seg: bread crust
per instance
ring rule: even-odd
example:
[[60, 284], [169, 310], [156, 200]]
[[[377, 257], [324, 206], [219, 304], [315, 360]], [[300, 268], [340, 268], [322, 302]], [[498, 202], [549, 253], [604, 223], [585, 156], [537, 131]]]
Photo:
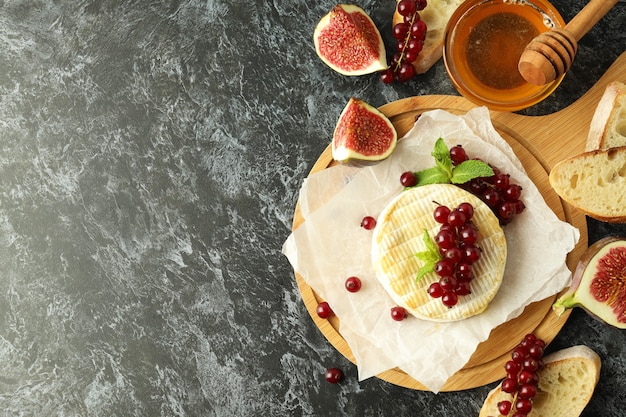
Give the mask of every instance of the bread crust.
[[608, 147], [606, 142], [608, 130], [615, 121], [616, 114], [621, 106], [620, 101], [626, 99], [626, 85], [618, 81], [614, 81], [608, 84], [597, 106], [591, 121], [585, 150], [590, 151], [598, 149], [604, 149]]

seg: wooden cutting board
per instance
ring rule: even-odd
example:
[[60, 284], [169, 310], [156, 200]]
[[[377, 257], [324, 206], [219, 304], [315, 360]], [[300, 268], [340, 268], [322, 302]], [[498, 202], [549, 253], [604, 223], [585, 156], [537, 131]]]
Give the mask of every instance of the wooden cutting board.
[[[616, 61], [596, 84], [578, 100], [568, 107], [554, 114], [543, 116], [525, 116], [512, 113], [492, 111], [491, 116], [494, 127], [512, 147], [528, 173], [543, 195], [547, 203], [561, 219], [569, 222], [580, 230], [581, 238], [575, 249], [569, 254], [567, 262], [571, 270], [575, 269], [576, 263], [587, 246], [587, 230], [585, 216], [562, 201], [549, 185], [548, 176], [551, 167], [561, 160], [584, 151], [589, 125], [597, 104], [609, 82], [616, 80], [626, 83], [626, 51]], [[478, 387], [503, 378], [505, 374], [503, 365], [510, 357], [510, 350], [528, 333], [534, 333], [547, 342], [551, 342], [564, 325], [569, 313], [559, 318], [550, 310], [556, 296], [529, 305], [519, 317], [504, 324], [493, 330], [488, 340], [480, 344], [464, 368], [451, 377], [441, 391], [454, 391]], [[443, 109], [456, 114], [463, 114], [476, 105], [461, 97], [449, 96], [422, 96], [403, 99], [383, 106], [379, 109], [391, 119], [401, 138], [412, 127], [417, 116], [428, 110]], [[320, 330], [335, 348], [354, 363], [355, 359], [348, 345], [339, 332], [339, 322], [337, 318], [321, 319], [316, 315], [316, 307], [321, 299], [296, 272], [296, 280], [304, 302], [312, 318]], [[399, 369], [393, 369], [382, 373], [378, 377], [391, 383], [412, 389], [427, 390], [423, 385]], [[330, 145], [322, 154], [312, 168], [311, 174], [333, 165]], [[297, 204], [294, 216], [293, 229], [297, 228], [304, 220]]]

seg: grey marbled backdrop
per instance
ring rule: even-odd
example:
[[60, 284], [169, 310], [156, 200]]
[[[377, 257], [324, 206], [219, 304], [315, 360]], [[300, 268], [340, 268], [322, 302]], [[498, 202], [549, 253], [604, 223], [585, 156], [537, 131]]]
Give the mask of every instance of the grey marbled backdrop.
[[[375, 379], [358, 382], [355, 368], [328, 343], [313, 324], [302, 303], [289, 265], [279, 249], [288, 234], [299, 185], [328, 142], [338, 115], [350, 96], [358, 96], [376, 106], [410, 95], [455, 93], [440, 62], [427, 74], [405, 85], [385, 86], [375, 76], [350, 78], [333, 73], [314, 54], [311, 35], [316, 22], [333, 6], [334, 2], [197, 0], [179, 1], [0, 1], [0, 414], [6, 416], [376, 416], [443, 416], [476, 414], [490, 386], [459, 393], [433, 394], [402, 389]], [[574, 68], [555, 95], [524, 114], [548, 114], [569, 105], [593, 84], [626, 47], [625, 5], [621, 2], [583, 41]], [[623, 398], [626, 339], [623, 332], [609, 329], [577, 310], [555, 343], [554, 348], [582, 342], [594, 347], [605, 359], [602, 382], [585, 415], [619, 416], [626, 405]], [[360, 1], [380, 28], [388, 28], [395, 2]], [[323, 382], [323, 371], [328, 367], [341, 366], [348, 375], [341, 385]], [[553, 1], [569, 21], [585, 1]]]

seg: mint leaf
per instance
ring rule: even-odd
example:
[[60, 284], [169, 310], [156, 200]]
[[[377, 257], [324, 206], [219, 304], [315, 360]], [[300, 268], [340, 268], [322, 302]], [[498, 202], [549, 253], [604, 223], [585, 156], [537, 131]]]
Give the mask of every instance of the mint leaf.
[[428, 231], [424, 228], [424, 233], [422, 237], [424, 243], [426, 247], [426, 251], [416, 253], [416, 257], [424, 263], [417, 272], [416, 281], [418, 281], [425, 275], [430, 272], [434, 272], [435, 264], [442, 258], [434, 242], [430, 237]]
[[421, 186], [431, 184], [450, 183], [450, 176], [445, 172], [438, 166], [436, 166], [417, 172], [416, 175], [417, 181], [416, 186]]
[[425, 275], [429, 273], [434, 272], [434, 263], [428, 263], [419, 268], [416, 277], [416, 282], [422, 279]]
[[460, 184], [465, 183], [473, 179], [481, 177], [489, 177], [494, 175], [494, 171], [487, 163], [477, 160], [466, 160], [452, 169], [452, 174], [449, 181], [454, 184]]
[[432, 184], [443, 184], [448, 183], [457, 184], [462, 184], [470, 181], [473, 179], [481, 177], [489, 177], [494, 175], [494, 171], [487, 163], [477, 160], [467, 160], [456, 166], [454, 166], [451, 158], [449, 149], [442, 138], [438, 138], [435, 143], [434, 148], [431, 154], [434, 157], [436, 166], [416, 172], [417, 182], [415, 186], [420, 186]]
[[441, 170], [447, 174], [449, 179], [452, 175], [452, 165], [453, 165], [449, 150], [443, 139], [444, 138], [438, 138], [434, 145], [434, 149], [431, 155], [434, 157], [436, 164]]
[[424, 232], [422, 238], [423, 241], [427, 249], [430, 253], [432, 253], [436, 254], [437, 258], [440, 259], [440, 255], [437, 246], [433, 240], [431, 239], [429, 234], [427, 230], [423, 228]]

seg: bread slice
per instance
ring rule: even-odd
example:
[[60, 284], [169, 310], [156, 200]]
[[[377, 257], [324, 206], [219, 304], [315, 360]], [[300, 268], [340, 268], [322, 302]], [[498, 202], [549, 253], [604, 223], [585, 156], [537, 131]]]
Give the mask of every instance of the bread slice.
[[586, 145], [586, 151], [598, 149], [605, 149], [613, 147], [626, 146], [626, 85], [618, 81], [614, 81], [608, 84], [602, 97], [597, 106], [591, 122]]
[[[458, 7], [465, 0], [428, 0], [427, 6], [423, 10], [419, 12], [421, 18], [427, 26], [426, 37], [422, 51], [419, 54], [417, 60], [412, 62], [417, 74], [422, 74], [428, 71], [443, 55], [443, 49], [445, 29], [451, 16]], [[403, 21], [403, 17], [396, 10], [392, 20], [394, 25]]]
[[[592, 396], [600, 376], [601, 361], [599, 356], [589, 347], [582, 345], [578, 345], [558, 351], [544, 357], [544, 367], [539, 373], [538, 393], [533, 400], [533, 408], [527, 417], [574, 417], [579, 416], [587, 405]], [[501, 391], [501, 385], [489, 392], [478, 417], [500, 416], [496, 405], [503, 400], [511, 400], [511, 395]]]
[[[447, 322], [465, 319], [483, 312], [496, 294], [502, 282], [507, 252], [506, 239], [498, 220], [491, 210], [479, 198], [455, 185], [447, 184], [434, 184], [417, 187], [404, 191], [387, 205], [379, 216], [373, 235], [372, 250], [372, 263], [378, 280], [395, 302], [406, 309], [410, 314], [420, 319], [439, 322]], [[469, 202], [475, 208], [472, 220], [479, 232], [477, 246], [481, 248], [481, 258], [471, 266], [475, 277], [471, 282], [471, 293], [460, 297], [457, 305], [451, 308], [445, 307], [440, 298], [432, 298], [427, 292], [428, 286], [440, 278], [433, 272], [428, 273], [416, 282], [418, 270], [424, 265], [415, 254], [428, 250], [424, 240], [424, 231], [427, 230], [431, 239], [438, 233], [440, 226], [433, 218], [433, 213], [438, 203], [454, 209], [464, 202]]]
[[598, 220], [611, 223], [626, 223], [626, 146], [585, 152], [561, 161], [554, 166], [549, 175], [550, 184], [559, 196], [582, 212]]

